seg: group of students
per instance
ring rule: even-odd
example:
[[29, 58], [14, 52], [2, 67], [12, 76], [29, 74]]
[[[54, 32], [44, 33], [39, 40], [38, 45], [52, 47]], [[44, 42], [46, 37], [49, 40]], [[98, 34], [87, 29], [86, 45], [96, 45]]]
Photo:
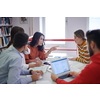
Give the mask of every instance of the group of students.
[[[37, 71], [27, 70], [32, 67], [37, 67], [42, 66], [42, 61], [40, 60], [43, 60], [47, 58], [50, 53], [54, 50], [56, 50], [56, 46], [49, 49], [47, 53], [45, 53], [44, 48], [44, 36], [43, 34], [39, 32], [35, 32], [35, 33], [32, 40], [29, 44], [28, 46], [28, 41], [29, 37], [25, 32], [24, 34], [24, 29], [20, 27], [16, 26], [12, 28], [11, 33], [11, 39], [8, 45], [7, 44], [7, 49], [3, 51], [0, 55], [0, 83], [11, 84], [11, 83], [14, 84], [22, 84], [31, 83], [29, 82], [35, 81], [39, 79], [40, 75], [43, 75], [43, 72], [41, 71]], [[32, 76], [21, 78], [20, 75], [29, 75], [31, 74]], [[35, 64], [31, 64], [31, 62], [35, 62]]]
[[[28, 42], [29, 36], [25, 33], [23, 28], [16, 26], [12, 28], [11, 33], [11, 39], [8, 45], [6, 50], [3, 51], [0, 55], [0, 83], [3, 84], [26, 84], [39, 79], [40, 75], [44, 75], [42, 71], [37, 71], [29, 70], [29, 68], [42, 66], [42, 61], [40, 60], [45, 60], [49, 55], [52, 51], [56, 50], [58, 46], [53, 47], [48, 50], [48, 52], [45, 52], [44, 49], [44, 41], [45, 37], [42, 33], [38, 32], [35, 32], [33, 36], [32, 40], [29, 44]], [[100, 46], [99, 40], [100, 38], [100, 30], [97, 30], [89, 31], [86, 33], [87, 39], [87, 42], [86, 42], [86, 41], [83, 30], [78, 30], [74, 32], [74, 39], [78, 47], [78, 51], [79, 57], [73, 58], [69, 60], [75, 60], [84, 63], [89, 64], [85, 67], [86, 68], [79, 73], [75, 72], [71, 72], [68, 74], [73, 75], [77, 77], [72, 81], [71, 82], [67, 82], [58, 78], [56, 74], [55, 76], [52, 72], [51, 76], [52, 80], [59, 84], [71, 84], [77, 83], [75, 84], [88, 83], [100, 83], [99, 80], [100, 80], [99, 77], [100, 76], [99, 72], [99, 68], [100, 64], [99, 64]], [[20, 77], [20, 75], [32, 75], [28, 77]], [[32, 64], [32, 62], [35, 62], [35, 64]], [[91, 59], [90, 61], [90, 56], [92, 56]], [[88, 42], [88, 45], [87, 47], [87, 43]]]

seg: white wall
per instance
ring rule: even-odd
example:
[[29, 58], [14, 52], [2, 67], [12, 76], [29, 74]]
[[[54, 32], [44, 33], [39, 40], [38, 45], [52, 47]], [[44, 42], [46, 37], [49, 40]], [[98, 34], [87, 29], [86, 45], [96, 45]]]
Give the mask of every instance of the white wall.
[[81, 29], [85, 32], [86, 32], [88, 27], [87, 24], [88, 18], [86, 17], [69, 17], [66, 19], [67, 21], [66, 25], [67, 24], [66, 28], [67, 27], [66, 35], [68, 39], [72, 39], [73, 37], [74, 32], [79, 29]]
[[39, 17], [28, 17], [28, 23], [26, 24], [21, 24], [20, 21], [20, 17], [13, 17], [12, 24], [14, 26], [19, 26], [23, 28], [24, 28], [25, 32], [26, 33], [30, 36], [34, 34], [32, 33], [36, 33], [34, 32], [39, 31]]
[[[88, 26], [87, 22], [88, 22], [87, 18], [88, 19], [87, 17], [67, 17], [69, 18], [66, 17], [67, 22], [66, 25], [66, 35], [67, 39], [72, 39], [73, 37], [74, 30], [75, 32], [77, 29], [81, 29], [85, 31], [86, 32], [88, 27], [87, 24]], [[13, 21], [12, 22], [13, 26], [19, 26], [23, 27], [26, 33], [28, 34], [32, 34], [36, 32], [36, 31], [40, 31], [40, 30], [39, 27], [40, 29], [39, 21], [39, 17], [28, 17], [28, 24], [22, 24], [20, 23], [20, 19], [19, 18], [21, 17], [13, 17]]]
[[13, 17], [12, 20], [12, 25], [15, 26], [19, 26], [23, 28], [24, 28], [25, 32], [25, 33], [29, 34], [29, 18], [28, 20], [28, 24], [21, 24], [20, 21], [20, 17]]
[[[69, 39], [73, 39], [74, 37], [74, 32], [79, 29], [82, 29], [85, 33], [88, 29], [88, 17], [66, 17], [67, 22], [66, 23], [66, 38]], [[19, 26], [23, 27], [25, 31], [29, 36], [33, 36], [33, 35], [36, 31], [40, 31], [39, 18], [40, 17], [28, 17], [28, 24], [21, 24], [19, 18], [20, 17], [13, 17], [13, 24], [12, 22], [13, 26]], [[70, 48], [74, 48], [75, 50], [76, 46], [75, 42], [67, 42], [66, 45], [66, 47], [72, 49]], [[76, 55], [76, 52], [68, 52], [69, 55]]]
[[[66, 22], [67, 20], [66, 25], [66, 38], [69, 39], [73, 39], [74, 37], [74, 32], [79, 29], [82, 29], [86, 34], [86, 32], [88, 29], [88, 17], [69, 17], [67, 18], [66, 16]], [[67, 42], [66, 44], [68, 48], [76, 48], [76, 46], [75, 42]]]

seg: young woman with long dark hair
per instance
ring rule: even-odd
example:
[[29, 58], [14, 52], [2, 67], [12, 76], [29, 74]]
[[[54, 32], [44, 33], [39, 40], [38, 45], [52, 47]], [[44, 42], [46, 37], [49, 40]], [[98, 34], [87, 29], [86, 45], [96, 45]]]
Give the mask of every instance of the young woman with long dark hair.
[[25, 55], [26, 63], [34, 62], [35, 59], [38, 58], [42, 60], [46, 59], [51, 52], [57, 49], [58, 46], [53, 47], [49, 49], [47, 53], [44, 51], [44, 42], [45, 36], [40, 32], [35, 32], [33, 36], [32, 40], [28, 46], [28, 47], [30, 50], [30, 54], [27, 54]]

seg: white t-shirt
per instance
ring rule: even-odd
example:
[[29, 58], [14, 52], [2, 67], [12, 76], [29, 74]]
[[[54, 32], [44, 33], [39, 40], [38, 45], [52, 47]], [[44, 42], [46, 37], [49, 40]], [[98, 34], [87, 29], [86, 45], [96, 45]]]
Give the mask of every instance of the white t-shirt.
[[28, 69], [29, 65], [30, 64], [26, 64], [25, 58], [24, 54], [30, 54], [30, 49], [28, 48], [27, 47], [28, 51], [23, 51], [23, 53], [21, 53], [22, 57], [23, 57], [22, 60], [22, 66], [24, 69]]

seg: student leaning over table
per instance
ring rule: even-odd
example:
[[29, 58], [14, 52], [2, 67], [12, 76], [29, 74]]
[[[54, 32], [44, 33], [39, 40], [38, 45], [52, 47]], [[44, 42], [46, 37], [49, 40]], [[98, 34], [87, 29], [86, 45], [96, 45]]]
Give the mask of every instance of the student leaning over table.
[[[28, 35], [24, 33], [17, 33], [14, 38], [14, 41], [12, 46], [11, 46], [7, 49], [2, 52], [1, 51], [0, 58], [0, 83], [3, 84], [25, 84], [29, 83], [33, 81], [35, 81], [39, 79], [40, 75], [44, 74], [43, 73], [42, 71], [32, 71], [31, 69], [31, 71], [23, 69], [22, 66], [22, 57], [21, 53], [24, 51], [27, 45], [28, 39]], [[20, 75], [30, 75], [32, 76], [22, 78], [21, 79]]]
[[69, 82], [59, 79], [56, 75], [52, 74], [51, 75], [52, 80], [56, 81], [56, 83], [61, 84], [100, 84], [100, 29], [96, 30], [89, 31], [86, 33], [88, 44], [88, 46], [90, 55], [91, 63], [87, 65], [86, 66], [79, 74], [75, 72], [71, 72], [68, 74], [74, 75], [77, 77], [73, 80]]
[[34, 62], [34, 61], [37, 57], [41, 59], [41, 60], [45, 60], [49, 55], [52, 51], [56, 50], [58, 46], [51, 47], [48, 51], [49, 52], [45, 52], [44, 49], [44, 37], [45, 37], [42, 33], [38, 32], [35, 32], [33, 36], [32, 40], [28, 46], [28, 47], [30, 50], [30, 54], [25, 54], [26, 63], [29, 63]]
[[89, 50], [88, 52], [87, 44], [84, 33], [84, 31], [80, 29], [80, 30], [75, 31], [74, 34], [74, 39], [76, 43], [77, 44], [79, 57], [73, 58], [69, 59], [71, 60], [74, 60], [84, 63], [88, 64], [90, 61]]

